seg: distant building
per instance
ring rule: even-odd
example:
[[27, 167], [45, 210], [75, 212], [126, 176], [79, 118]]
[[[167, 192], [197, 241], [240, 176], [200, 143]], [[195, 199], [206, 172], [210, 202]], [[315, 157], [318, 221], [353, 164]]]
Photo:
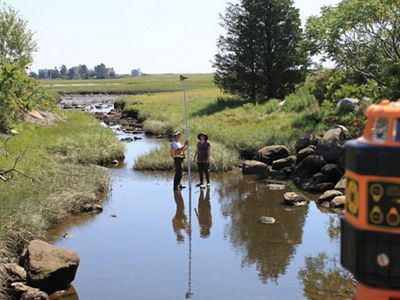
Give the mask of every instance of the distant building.
[[131, 70], [131, 76], [135, 77], [137, 76], [141, 76], [142, 74], [141, 70], [140, 69], [140, 68], [136, 69]]

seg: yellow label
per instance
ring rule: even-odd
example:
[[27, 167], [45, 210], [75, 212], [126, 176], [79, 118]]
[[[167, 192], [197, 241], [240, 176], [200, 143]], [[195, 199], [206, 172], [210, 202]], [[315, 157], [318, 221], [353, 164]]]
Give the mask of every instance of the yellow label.
[[359, 185], [357, 181], [349, 178], [347, 178], [346, 199], [346, 203], [347, 211], [354, 216], [358, 217], [359, 207]]

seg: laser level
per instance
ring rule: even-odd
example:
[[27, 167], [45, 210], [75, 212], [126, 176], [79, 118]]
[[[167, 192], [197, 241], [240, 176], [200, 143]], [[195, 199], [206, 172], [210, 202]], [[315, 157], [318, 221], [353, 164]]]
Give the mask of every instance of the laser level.
[[346, 208], [344, 217], [341, 221], [341, 264], [352, 273], [358, 282], [357, 287], [357, 300], [400, 300], [400, 101], [394, 102], [384, 100], [376, 105], [371, 105], [366, 109], [367, 122], [362, 137], [349, 141], [345, 145], [346, 181]]

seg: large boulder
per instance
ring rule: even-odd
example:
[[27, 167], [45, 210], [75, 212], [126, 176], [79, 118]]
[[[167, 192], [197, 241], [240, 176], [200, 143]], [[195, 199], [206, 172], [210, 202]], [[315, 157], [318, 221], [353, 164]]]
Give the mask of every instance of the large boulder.
[[260, 149], [257, 154], [255, 158], [257, 160], [264, 163], [269, 164], [276, 160], [288, 157], [289, 155], [289, 150], [286, 146], [282, 145], [275, 145], [271, 146], [267, 146]]
[[322, 175], [323, 173], [323, 180], [326, 182], [331, 182], [336, 184], [339, 181], [343, 174], [339, 166], [336, 164], [328, 163], [330, 164], [326, 164], [321, 170]]
[[318, 199], [317, 201], [319, 205], [320, 204], [327, 201], [328, 202], [332, 201], [335, 197], [340, 196], [344, 195], [343, 194], [342, 192], [335, 190], [326, 190]]
[[269, 170], [268, 165], [259, 161], [253, 160], [245, 160], [242, 165], [242, 173], [245, 174], [254, 174], [263, 175], [267, 176], [269, 174]]
[[329, 129], [325, 134], [322, 139], [323, 140], [328, 142], [333, 141], [341, 141], [345, 140], [349, 138], [349, 132], [347, 128], [344, 126], [342, 125], [338, 125], [333, 128]]
[[39, 289], [46, 292], [51, 292], [64, 289], [74, 280], [80, 260], [79, 256], [74, 252], [67, 249], [62, 249], [49, 244], [40, 240], [34, 240], [29, 243], [24, 259], [25, 261], [25, 269], [27, 272], [27, 281], [28, 285]]
[[337, 104], [337, 108], [338, 107], [340, 111], [346, 112], [350, 112], [355, 110], [355, 109], [358, 105], [360, 101], [359, 99], [355, 98], [344, 98], [340, 100], [339, 100]]
[[339, 161], [343, 155], [344, 151], [344, 142], [340, 141], [332, 140], [332, 141], [321, 139], [323, 140], [320, 140], [316, 148], [316, 154], [322, 156], [327, 162], [331, 162], [335, 163]]
[[297, 166], [292, 175], [293, 178], [299, 177], [304, 179], [306, 178], [310, 178], [316, 173], [320, 171], [322, 167], [326, 164], [326, 162], [322, 156], [316, 155], [311, 155], [307, 157]]
[[285, 168], [294, 168], [297, 159], [296, 156], [292, 155], [291, 156], [273, 161], [272, 165], [272, 169], [275, 170], [279, 170]]
[[297, 154], [300, 150], [305, 148], [311, 145], [317, 145], [319, 138], [318, 138], [311, 134], [309, 134], [305, 135], [297, 140], [295, 147], [295, 148]]
[[299, 163], [305, 158], [311, 155], [315, 155], [316, 150], [314, 149], [316, 148], [312, 147], [308, 146], [308, 147], [301, 149], [296, 155], [297, 159], [297, 163]]

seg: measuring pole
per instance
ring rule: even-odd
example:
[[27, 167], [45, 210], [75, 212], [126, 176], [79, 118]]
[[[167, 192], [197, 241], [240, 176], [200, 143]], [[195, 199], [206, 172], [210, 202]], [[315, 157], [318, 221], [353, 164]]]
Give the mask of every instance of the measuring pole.
[[[189, 132], [188, 113], [187, 101], [186, 90], [186, 83], [187, 77], [180, 75], [180, 81], [183, 81], [184, 100], [185, 120], [185, 132], [186, 140], [189, 141]], [[187, 148], [187, 152], [188, 172], [189, 192], [190, 193], [191, 191], [191, 167], [190, 148], [190, 143]]]

